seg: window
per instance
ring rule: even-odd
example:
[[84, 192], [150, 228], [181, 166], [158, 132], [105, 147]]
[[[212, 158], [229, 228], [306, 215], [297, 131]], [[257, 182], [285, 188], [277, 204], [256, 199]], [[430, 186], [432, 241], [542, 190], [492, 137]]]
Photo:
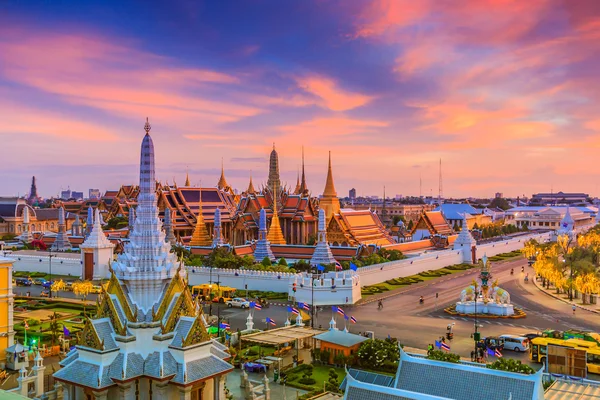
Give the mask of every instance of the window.
[[587, 361], [589, 364], [593, 364], [600, 365], [600, 355], [598, 354], [587, 353]]

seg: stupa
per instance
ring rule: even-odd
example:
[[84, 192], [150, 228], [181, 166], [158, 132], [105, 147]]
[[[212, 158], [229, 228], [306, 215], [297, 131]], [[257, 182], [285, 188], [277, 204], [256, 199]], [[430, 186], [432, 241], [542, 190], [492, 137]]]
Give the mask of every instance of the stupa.
[[59, 207], [58, 224], [58, 232], [53, 243], [51, 247], [52, 251], [64, 251], [70, 249], [72, 247], [67, 236], [66, 227], [65, 216], [65, 212], [64, 207]]
[[124, 251], [112, 265], [110, 279], [100, 298], [95, 319], [86, 319], [80, 342], [60, 364], [64, 367], [53, 375], [63, 384], [69, 400], [110, 399], [225, 399], [224, 376], [234, 368], [227, 361], [230, 357], [225, 346], [210, 338], [202, 309], [192, 299], [182, 268], [165, 237], [158, 214], [154, 164], [154, 146], [149, 134], [150, 124], [146, 121], [146, 134], [142, 142], [140, 169], [140, 189], [135, 223]]
[[212, 247], [215, 248], [220, 247], [224, 245], [224, 241], [222, 232], [221, 219], [221, 212], [219, 208], [216, 208], [214, 218], [214, 225], [213, 234]]
[[30, 218], [29, 206], [25, 205], [23, 209], [23, 226], [22, 228], [23, 230], [19, 238], [20, 241], [27, 244], [31, 243], [34, 239], [31, 231]]
[[458, 236], [453, 245], [454, 250], [458, 250], [462, 251], [463, 262], [468, 263], [473, 263], [472, 249], [476, 244], [476, 242], [468, 228], [466, 217], [463, 214], [462, 228]]
[[[87, 280], [99, 280], [106, 279], [110, 276], [109, 272], [110, 264], [113, 258], [113, 254], [115, 245], [111, 243], [103, 232], [102, 225], [100, 218], [100, 211], [96, 209], [94, 222], [92, 225], [92, 230], [90, 234], [80, 246], [82, 259], [82, 277]], [[90, 206], [89, 210], [93, 210]]]
[[173, 247], [177, 242], [177, 240], [174, 234], [173, 224], [172, 219], [172, 212], [169, 208], [165, 208], [164, 217], [164, 224], [163, 224], [167, 242], [169, 242]]
[[336, 262], [336, 261], [327, 242], [326, 221], [326, 215], [324, 209], [319, 209], [318, 234], [318, 241], [316, 246], [312, 257], [310, 262], [312, 265], [325, 264], [332, 264]]
[[267, 232], [266, 211], [264, 208], [260, 210], [259, 225], [258, 239], [254, 252], [254, 259], [260, 262], [266, 257], [270, 259], [271, 261], [275, 261], [276, 259], [271, 249], [269, 241], [267, 237]]
[[480, 267], [480, 274], [477, 279], [474, 279], [471, 285], [461, 292], [460, 301], [456, 303], [456, 311], [461, 314], [485, 314], [503, 316], [509, 316], [514, 314], [514, 308], [510, 301], [510, 294], [505, 290], [499, 287], [497, 281], [493, 282], [490, 289], [489, 283], [492, 279], [491, 268], [491, 263], [485, 254], [479, 263]]

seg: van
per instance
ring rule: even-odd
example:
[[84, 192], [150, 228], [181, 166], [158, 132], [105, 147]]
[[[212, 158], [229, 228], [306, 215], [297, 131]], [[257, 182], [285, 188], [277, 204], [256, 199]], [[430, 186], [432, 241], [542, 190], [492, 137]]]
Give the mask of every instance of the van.
[[525, 337], [513, 335], [501, 335], [500, 338], [504, 339], [504, 350], [512, 350], [516, 352], [523, 352], [529, 350], [529, 338]]

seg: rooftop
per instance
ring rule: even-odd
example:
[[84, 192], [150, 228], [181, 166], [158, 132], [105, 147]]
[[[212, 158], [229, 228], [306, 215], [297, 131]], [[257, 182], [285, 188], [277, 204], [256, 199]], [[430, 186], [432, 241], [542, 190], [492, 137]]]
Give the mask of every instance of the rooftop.
[[331, 330], [315, 336], [315, 339], [330, 343], [331, 343], [346, 347], [350, 347], [363, 342], [370, 339], [369, 338], [359, 335], [344, 331], [338, 330]]

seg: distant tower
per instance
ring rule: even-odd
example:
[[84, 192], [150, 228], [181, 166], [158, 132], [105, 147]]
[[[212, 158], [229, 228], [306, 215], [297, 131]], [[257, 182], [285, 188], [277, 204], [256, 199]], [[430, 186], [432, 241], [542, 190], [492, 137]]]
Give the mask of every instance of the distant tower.
[[176, 237], [175, 237], [174, 233], [174, 229], [172, 219], [172, 211], [167, 207], [165, 207], [164, 216], [164, 221], [163, 225], [165, 232], [166, 235], [165, 240], [173, 246], [177, 243]]
[[252, 174], [250, 174], [250, 179], [247, 191], [248, 194], [255, 194], [256, 192], [256, 191], [253, 185]]
[[83, 236], [83, 231], [82, 226], [79, 215], [75, 213], [75, 222], [72, 224], [71, 231], [72, 236], [75, 236], [79, 237]]
[[326, 264], [332, 264], [336, 262], [336, 261], [327, 242], [326, 220], [325, 209], [319, 209], [318, 232], [318, 241], [314, 252], [310, 262], [311, 265]]
[[267, 238], [267, 224], [266, 211], [263, 207], [260, 211], [259, 224], [258, 240], [254, 252], [254, 257], [256, 261], [260, 262], [267, 256], [271, 261], [275, 261], [275, 258], [270, 247], [270, 243]]
[[270, 155], [269, 170], [267, 185], [271, 192], [273, 196], [273, 201], [277, 201], [277, 199], [281, 185], [280, 177], [279, 173], [278, 154], [275, 149], [275, 145], [273, 142], [273, 149]]
[[323, 208], [325, 210], [327, 222], [332, 218], [334, 214], [339, 214], [340, 210], [340, 204], [334, 184], [332, 171], [331, 158], [331, 152], [329, 152], [329, 160], [327, 176], [325, 188], [322, 196], [319, 203], [319, 208]]
[[439, 166], [439, 179], [438, 198], [438, 204], [442, 205], [441, 204], [443, 197], [443, 190], [442, 171], [442, 161], [440, 157]]
[[37, 191], [36, 181], [36, 177], [34, 176], [33, 176], [29, 195], [27, 200], [28, 204], [33, 205], [38, 203], [39, 199]]
[[189, 174], [186, 168], [186, 176], [185, 185], [186, 187], [190, 187], [191, 186], [189, 178]]
[[300, 194], [300, 173], [298, 169], [297, 178], [297, 182], [294, 190], [294, 194]]
[[381, 221], [386, 227], [387, 222], [387, 218], [386, 201], [386, 197], [385, 186], [384, 184], [383, 191], [383, 200], [381, 217]]
[[223, 246], [224, 242], [222, 233], [221, 218], [221, 213], [219, 208], [216, 208], [214, 216], [214, 223], [213, 236], [212, 247], [215, 248]]
[[59, 207], [58, 224], [58, 232], [54, 242], [51, 248], [54, 251], [64, 251], [72, 247], [68, 239], [66, 231], [65, 212], [64, 207]]

